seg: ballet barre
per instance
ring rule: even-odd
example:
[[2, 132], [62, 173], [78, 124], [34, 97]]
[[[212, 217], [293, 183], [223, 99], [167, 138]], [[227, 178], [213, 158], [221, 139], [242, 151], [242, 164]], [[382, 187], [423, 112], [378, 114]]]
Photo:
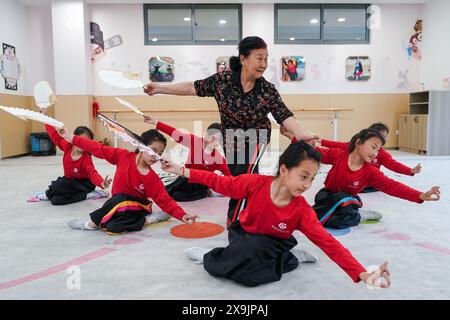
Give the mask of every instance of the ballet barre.
[[[332, 122], [333, 126], [333, 140], [337, 142], [338, 136], [338, 120], [339, 112], [349, 112], [355, 110], [351, 108], [291, 108], [290, 111], [295, 112], [333, 112], [333, 118]], [[140, 109], [144, 113], [157, 113], [186, 112], [218, 112], [218, 109], [185, 109], [154, 109], [148, 110]], [[121, 114], [134, 113], [132, 110], [128, 110], [106, 109], [104, 110], [99, 110], [98, 113], [109, 113], [113, 114], [113, 118], [116, 122], [117, 118], [117, 114]], [[114, 139], [114, 146], [117, 147], [117, 136]]]

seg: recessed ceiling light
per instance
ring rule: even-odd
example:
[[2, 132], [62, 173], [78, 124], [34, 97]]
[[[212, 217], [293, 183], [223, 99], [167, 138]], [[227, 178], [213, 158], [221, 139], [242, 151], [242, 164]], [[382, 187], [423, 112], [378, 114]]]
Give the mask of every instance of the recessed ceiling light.
[[153, 40], [151, 41], [155, 42], [159, 40], [157, 37], [155, 37], [151, 39]]
[[311, 19], [310, 22], [312, 24], [316, 24], [320, 21], [319, 20], [314, 18], [315, 19]]
[[290, 37], [289, 39], [290, 41], [294, 41], [296, 39], [294, 37]]
[[225, 24], [228, 22], [225, 20], [219, 20], [219, 23], [221, 24]]
[[341, 22], [344, 22], [346, 21], [346, 18], [340, 18], [336, 21], [343, 23]]
[[220, 41], [223, 42], [227, 40], [225, 38], [221, 38]]
[[187, 21], [191, 21], [191, 18], [190, 17], [186, 17], [182, 20]]

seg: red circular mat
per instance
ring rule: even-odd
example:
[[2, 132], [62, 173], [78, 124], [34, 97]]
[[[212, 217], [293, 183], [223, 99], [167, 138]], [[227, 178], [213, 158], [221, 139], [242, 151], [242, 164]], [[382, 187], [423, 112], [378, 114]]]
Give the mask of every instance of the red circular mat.
[[170, 232], [176, 237], [183, 238], [205, 238], [214, 236], [219, 234], [223, 232], [224, 227], [214, 223], [204, 222], [197, 222], [191, 225], [184, 224], [178, 225], [172, 228]]

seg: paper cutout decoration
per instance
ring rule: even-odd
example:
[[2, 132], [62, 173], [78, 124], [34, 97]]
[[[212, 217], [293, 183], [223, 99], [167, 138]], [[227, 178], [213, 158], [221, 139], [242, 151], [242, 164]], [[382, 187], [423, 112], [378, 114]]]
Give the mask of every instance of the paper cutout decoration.
[[116, 70], [104, 69], [100, 70], [98, 74], [101, 80], [113, 86], [121, 88], [130, 89], [141, 88], [145, 85], [140, 79], [140, 74], [133, 73]]
[[127, 108], [131, 109], [131, 110], [140, 115], [144, 116], [144, 113], [140, 111], [137, 107], [128, 102], [117, 97], [114, 98], [119, 102], [119, 103]]
[[170, 82], [174, 80], [174, 60], [169, 57], [161, 57], [158, 56], [150, 58], [148, 63], [149, 67], [149, 80], [156, 82]]
[[113, 133], [116, 137], [120, 138], [124, 142], [128, 143], [137, 148], [141, 151], [153, 156], [159, 161], [162, 158], [149, 147], [144, 144], [141, 137], [130, 130], [103, 115], [104, 114], [98, 114], [97, 117], [109, 131]]
[[40, 81], [35, 85], [34, 90], [34, 97], [36, 105], [42, 110], [46, 109], [58, 101], [52, 89], [47, 81]]
[[42, 123], [50, 125], [57, 128], [61, 128], [65, 125], [63, 123], [57, 120], [45, 115], [31, 110], [19, 108], [12, 107], [0, 106], [0, 108], [9, 113], [24, 120], [31, 120], [38, 121]]
[[366, 81], [370, 79], [371, 75], [371, 59], [367, 56], [349, 56], [346, 61], [346, 76], [347, 80], [354, 81]]
[[106, 54], [107, 50], [112, 48], [123, 44], [123, 40], [120, 35], [116, 35], [106, 40], [104, 40], [103, 36], [103, 32], [98, 24], [94, 22], [90, 22], [91, 49], [91, 62], [94, 63], [98, 61], [103, 58]]
[[281, 59], [282, 81], [300, 81], [304, 79], [305, 75], [305, 60], [303, 56], [283, 56]]
[[5, 89], [9, 90], [13, 90], [17, 91], [18, 89], [17, 83], [21, 75], [21, 66], [18, 59], [16, 55], [16, 51], [15, 47], [7, 44], [3, 43], [3, 53], [0, 57], [0, 73], [5, 80]]

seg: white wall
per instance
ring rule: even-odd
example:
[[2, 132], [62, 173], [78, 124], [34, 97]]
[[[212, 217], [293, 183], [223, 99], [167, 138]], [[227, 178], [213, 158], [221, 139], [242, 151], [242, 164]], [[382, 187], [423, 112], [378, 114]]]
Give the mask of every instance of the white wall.
[[3, 53], [1, 45], [4, 43], [14, 46], [16, 49], [16, 55], [21, 65], [22, 70], [20, 78], [18, 82], [18, 91], [6, 90], [5, 87], [4, 78], [0, 76], [0, 94], [25, 95], [28, 93], [27, 80], [26, 82], [29, 70], [28, 62], [29, 58], [29, 51], [27, 30], [27, 10], [25, 6], [14, 0], [2, 0], [0, 3], [0, 55]]
[[423, 42], [424, 46], [423, 53], [423, 58], [421, 74], [421, 81], [427, 90], [443, 90], [443, 79], [450, 77], [450, 21], [449, 17], [450, 9], [450, 1], [446, 0], [435, 0], [425, 4], [423, 14], [424, 19]]
[[[243, 8], [243, 36], [258, 35], [264, 38], [269, 45], [270, 65], [264, 76], [278, 87], [281, 93], [372, 93], [405, 92], [419, 89], [420, 80], [420, 62], [407, 57], [406, 44], [416, 20], [421, 17], [422, 5], [381, 5], [381, 29], [372, 31], [371, 45], [273, 45], [273, 4], [245, 4]], [[96, 73], [103, 68], [110, 67], [128, 70], [132, 72], [142, 72], [144, 82], [148, 80], [147, 60], [151, 56], [171, 56], [175, 61], [175, 82], [196, 80], [215, 73], [215, 59], [219, 56], [238, 54], [235, 46], [144, 46], [143, 7], [139, 5], [90, 5], [91, 21], [99, 23], [106, 39], [117, 34], [122, 36], [124, 45], [107, 50], [107, 56], [93, 65], [94, 95], [142, 94], [141, 90], [123, 90], [112, 87], [102, 82]], [[306, 59], [306, 78], [303, 82], [287, 83], [280, 81], [279, 59], [282, 55], [303, 55]], [[369, 55], [372, 60], [372, 78], [367, 82], [348, 82], [345, 77], [345, 59], [352, 55]], [[408, 71], [408, 87], [397, 87], [402, 80], [398, 73]], [[313, 66], [320, 71], [320, 76], [312, 71]]]
[[53, 88], [55, 87], [54, 74], [53, 43], [52, 19], [50, 6], [29, 6], [27, 9], [27, 16], [28, 30], [26, 39], [31, 50], [29, 59], [30, 63], [30, 68], [28, 68], [27, 81], [29, 90], [28, 95], [33, 95], [33, 89], [35, 84], [40, 81], [48, 81]]
[[85, 8], [85, 4], [81, 1], [69, 1], [65, 2], [54, 2], [51, 7], [52, 13], [53, 46], [53, 50], [55, 77], [55, 86], [56, 94], [65, 95], [88, 95], [93, 93], [90, 76], [91, 72], [88, 47], [89, 41], [88, 21], [86, 21], [87, 12]]

